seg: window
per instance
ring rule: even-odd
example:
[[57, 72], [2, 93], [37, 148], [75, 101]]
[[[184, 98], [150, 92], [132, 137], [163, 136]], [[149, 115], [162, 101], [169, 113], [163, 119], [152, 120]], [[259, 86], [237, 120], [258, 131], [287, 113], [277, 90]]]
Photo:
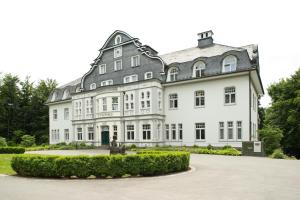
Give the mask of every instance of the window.
[[138, 55], [134, 56], [132, 56], [131, 59], [131, 67], [136, 67], [140, 65], [140, 56]]
[[169, 140], [169, 124], [165, 124], [166, 140]]
[[162, 110], [162, 98], [161, 91], [158, 91], [158, 109], [161, 110]]
[[65, 141], [69, 141], [69, 129], [64, 129], [64, 131]]
[[99, 65], [99, 74], [105, 74], [106, 72], [106, 64], [101, 64], [103, 65]]
[[196, 136], [196, 140], [205, 140], [205, 123], [197, 123], [195, 124]]
[[224, 122], [219, 122], [219, 138], [220, 140], [224, 140], [225, 139], [224, 128]]
[[178, 70], [176, 67], [174, 67], [170, 69], [169, 72], [168, 77], [168, 81], [176, 81], [177, 80]]
[[127, 127], [127, 140], [134, 140], [134, 125], [127, 125], [126, 129]]
[[130, 94], [130, 98], [129, 99], [129, 94], [126, 94], [125, 97], [125, 109], [128, 110], [133, 110], [134, 108], [134, 99], [133, 101], [134, 97], [133, 99], [133, 94]]
[[110, 80], [101, 81], [101, 86], [104, 86], [113, 85], [113, 80], [110, 79]]
[[117, 125], [113, 125], [113, 136], [117, 141], [118, 137], [118, 130]]
[[52, 96], [51, 101], [55, 101], [57, 96], [57, 93], [55, 91]]
[[92, 83], [91, 85], [90, 83], [90, 90], [92, 90], [96, 89], [96, 83]]
[[94, 128], [92, 127], [88, 127], [88, 140], [94, 140]]
[[183, 139], [183, 130], [181, 122], [180, 124], [178, 124], [179, 140], [181, 140]]
[[205, 106], [205, 94], [204, 90], [199, 90], [201, 91], [196, 91], [195, 94], [195, 106], [197, 107], [201, 107]]
[[117, 111], [118, 109], [118, 97], [112, 97], [112, 109], [113, 111]]
[[53, 120], [57, 120], [58, 116], [57, 111], [57, 109], [54, 109], [53, 112]]
[[102, 99], [102, 111], [107, 111], [107, 98], [105, 97], [103, 98]]
[[123, 83], [128, 83], [138, 81], [138, 75], [134, 74], [136, 75], [125, 76], [123, 80], [125, 82]]
[[77, 128], [77, 140], [82, 140], [83, 139], [82, 132], [82, 128]]
[[145, 80], [150, 79], [153, 77], [153, 73], [151, 72], [146, 72], [144, 76], [144, 78]]
[[236, 103], [236, 94], [235, 87], [226, 87], [225, 90], [225, 104], [232, 104]]
[[81, 114], [81, 101], [77, 101], [76, 103], [75, 101], [75, 116], [80, 116]]
[[86, 102], [85, 100], [86, 104], [85, 106], [86, 108], [86, 115], [94, 114], [93, 113], [93, 98], [88, 98], [87, 100], [86, 98]]
[[114, 58], [118, 58], [122, 56], [122, 47], [121, 46], [119, 47], [114, 48]]
[[[151, 95], [150, 91], [146, 91], [148, 92], [142, 92], [141, 93], [141, 106], [142, 110], [144, 108], [149, 108], [151, 107], [151, 103], [150, 101], [151, 97], [150, 95]], [[146, 93], [146, 97], [145, 94], [145, 93]]]
[[79, 88], [81, 87], [77, 87], [76, 89], [76, 93], [79, 93], [81, 89]]
[[115, 45], [117, 45], [121, 43], [122, 41], [122, 37], [119, 35], [118, 34], [115, 38]]
[[142, 124], [143, 132], [143, 140], [150, 140], [151, 138], [151, 125], [149, 124], [144, 124], [143, 126]]
[[230, 55], [226, 57], [225, 57], [223, 61], [223, 66], [222, 71], [223, 73], [236, 71], [237, 63], [237, 58], [235, 56], [231, 55]]
[[171, 130], [172, 136], [172, 140], [176, 140], [176, 124], [171, 124]]
[[62, 99], [64, 99], [68, 98], [69, 94], [69, 91], [67, 89], [65, 90], [64, 91]]
[[114, 70], [117, 71], [122, 69], [122, 60], [118, 60], [114, 61]]
[[170, 94], [169, 97], [169, 107], [170, 109], [174, 109], [178, 108], [178, 95], [176, 94]]
[[227, 124], [227, 136], [228, 140], [233, 140], [233, 122], [232, 121], [228, 121]]
[[54, 141], [59, 141], [59, 130], [57, 129], [53, 129], [55, 130], [51, 130], [51, 139]]
[[241, 140], [242, 138], [242, 121], [237, 121], [237, 140]]
[[69, 108], [64, 108], [64, 118], [65, 120], [69, 120]]
[[201, 61], [199, 61], [195, 63], [193, 67], [193, 77], [202, 77], [204, 74], [205, 67], [205, 63]]

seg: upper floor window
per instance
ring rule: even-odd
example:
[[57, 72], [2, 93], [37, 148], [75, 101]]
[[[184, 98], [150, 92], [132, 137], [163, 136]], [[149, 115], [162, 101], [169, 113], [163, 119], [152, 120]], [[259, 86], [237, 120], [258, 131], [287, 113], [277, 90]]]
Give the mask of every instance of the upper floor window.
[[228, 56], [223, 59], [222, 72], [224, 73], [229, 72], [236, 71], [237, 63], [237, 58], [235, 57], [236, 56], [230, 55]]
[[65, 89], [67, 90], [64, 90], [63, 96], [62, 99], [64, 99], [68, 98], [69, 94], [69, 90]]
[[101, 82], [101, 86], [113, 85], [113, 80], [106, 80]]
[[127, 93], [125, 96], [125, 109], [128, 110], [133, 110], [134, 108], [134, 101], [133, 94], [130, 94], [130, 99], [128, 94]]
[[117, 60], [115, 61], [114, 62], [114, 69], [115, 71], [123, 69], [122, 68], [122, 60]]
[[58, 116], [57, 111], [57, 109], [54, 109], [53, 112], [53, 120], [57, 120]]
[[96, 89], [96, 83], [92, 83], [91, 85], [90, 83], [90, 90], [92, 90]]
[[119, 35], [118, 34], [115, 38], [115, 45], [117, 45], [121, 43], [122, 41], [122, 37]]
[[75, 116], [80, 116], [81, 114], [81, 101], [77, 101], [76, 103], [75, 101]]
[[205, 63], [201, 61], [199, 61], [195, 63], [193, 67], [193, 77], [202, 77], [204, 74], [205, 67]]
[[176, 94], [170, 94], [169, 97], [169, 107], [170, 109], [174, 109], [178, 108], [178, 95]]
[[138, 75], [137, 74], [133, 74], [135, 75], [125, 76], [123, 81], [125, 82], [123, 83], [128, 83], [138, 81]]
[[195, 94], [195, 105], [196, 107], [200, 107], [205, 106], [205, 94], [204, 90], [199, 90], [201, 91], [196, 91]]
[[153, 73], [151, 72], [147, 72], [143, 75], [145, 76], [144, 79], [146, 80], [147, 79], [151, 79], [153, 77]]
[[64, 118], [65, 120], [69, 120], [69, 108], [64, 108]]
[[134, 56], [132, 56], [131, 59], [131, 65], [132, 67], [136, 67], [140, 65], [140, 56], [138, 55]]
[[225, 90], [225, 104], [232, 104], [236, 103], [236, 94], [235, 87], [226, 87]]
[[119, 47], [114, 48], [114, 58], [117, 58], [122, 56], [122, 47], [121, 46]]
[[107, 99], [108, 98], [104, 97], [102, 99], [102, 111], [107, 111]]
[[176, 81], [177, 79], [178, 71], [179, 70], [175, 67], [169, 69], [168, 77], [168, 81]]
[[55, 101], [57, 96], [57, 93], [55, 91], [52, 96], [51, 101]]
[[103, 65], [99, 65], [99, 74], [105, 74], [106, 72], [106, 64], [101, 64]]
[[117, 111], [118, 109], [118, 97], [112, 97], [112, 109], [113, 111]]

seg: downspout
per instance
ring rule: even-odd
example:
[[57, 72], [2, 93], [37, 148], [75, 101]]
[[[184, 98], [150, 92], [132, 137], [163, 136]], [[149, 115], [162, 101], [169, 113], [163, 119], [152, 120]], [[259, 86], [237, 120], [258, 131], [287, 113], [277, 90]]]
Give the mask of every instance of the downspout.
[[253, 140], [252, 139], [251, 135], [252, 131], [251, 112], [251, 99], [252, 101], [251, 96], [252, 96], [251, 93], [251, 79], [250, 72], [251, 74], [250, 70], [248, 75], [249, 77], [249, 141]]

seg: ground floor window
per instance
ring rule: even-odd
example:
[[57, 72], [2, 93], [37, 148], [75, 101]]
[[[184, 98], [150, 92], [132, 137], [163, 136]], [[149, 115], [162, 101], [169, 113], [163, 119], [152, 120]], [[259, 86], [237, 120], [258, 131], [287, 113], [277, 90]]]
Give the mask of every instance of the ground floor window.
[[51, 137], [53, 141], [59, 141], [59, 129], [53, 129], [55, 130], [51, 130]]
[[82, 128], [77, 128], [77, 140], [82, 140], [83, 138], [83, 134], [82, 136], [83, 132], [82, 134]]
[[224, 122], [219, 122], [219, 138], [220, 140], [224, 140], [225, 139], [224, 130]]
[[69, 129], [64, 129], [64, 131], [65, 141], [69, 141]]
[[176, 140], [176, 124], [171, 124], [172, 140]]
[[237, 139], [240, 140], [242, 139], [242, 121], [237, 121]]
[[205, 140], [205, 123], [197, 123], [195, 124], [196, 140]]
[[127, 125], [126, 129], [127, 127], [127, 140], [134, 140], [134, 125]]
[[118, 137], [118, 130], [117, 125], [114, 125], [113, 128], [113, 136], [117, 141]]
[[151, 138], [151, 125], [149, 124], [144, 124], [143, 126], [142, 124], [143, 132], [143, 140], [150, 140]]
[[94, 140], [94, 128], [92, 127], [88, 127], [88, 140]]
[[182, 124], [180, 124], [182, 123], [178, 124], [179, 138], [179, 140], [182, 140], [183, 138], [183, 133]]
[[166, 140], [169, 140], [169, 124], [165, 124]]
[[228, 140], [233, 140], [233, 122], [232, 121], [228, 121], [227, 124], [227, 134]]

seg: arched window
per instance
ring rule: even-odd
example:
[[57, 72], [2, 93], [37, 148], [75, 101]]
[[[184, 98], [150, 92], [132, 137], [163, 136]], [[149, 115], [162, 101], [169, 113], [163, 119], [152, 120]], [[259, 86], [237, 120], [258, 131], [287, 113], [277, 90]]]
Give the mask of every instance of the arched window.
[[195, 63], [193, 67], [193, 77], [202, 77], [204, 74], [205, 67], [205, 63], [201, 61], [199, 61]]
[[122, 39], [120, 35], [117, 35], [115, 38], [115, 45], [117, 45], [121, 43], [122, 41]]
[[79, 93], [80, 91], [80, 87], [77, 87], [76, 89], [76, 93]]
[[64, 91], [62, 99], [63, 99], [63, 100], [67, 98], [68, 98], [69, 94], [69, 90], [67, 89], [65, 90]]
[[235, 56], [231, 55], [230, 55], [226, 57], [225, 57], [223, 61], [222, 72], [224, 73], [229, 72], [236, 71], [237, 63], [237, 58]]
[[51, 101], [55, 101], [57, 96], [57, 92], [54, 92], [52, 96]]
[[175, 67], [169, 69], [168, 77], [168, 81], [176, 81], [177, 79], [178, 71], [179, 70]]

